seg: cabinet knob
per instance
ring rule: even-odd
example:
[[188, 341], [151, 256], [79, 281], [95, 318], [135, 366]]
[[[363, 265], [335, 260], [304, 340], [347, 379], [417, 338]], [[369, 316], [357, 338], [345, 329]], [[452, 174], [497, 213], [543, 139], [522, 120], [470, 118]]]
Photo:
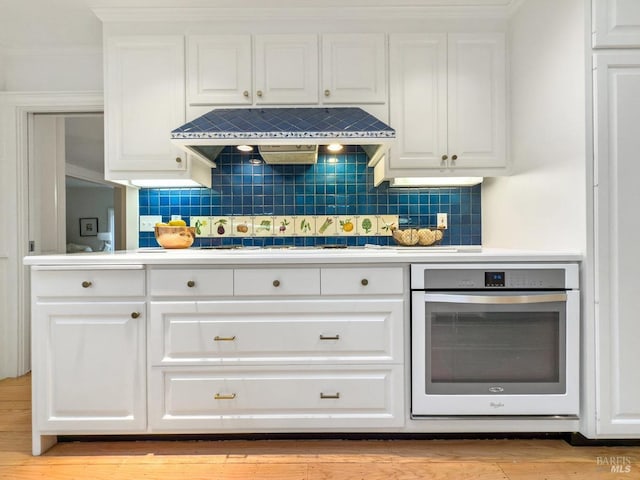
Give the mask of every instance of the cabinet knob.
[[243, 96], [247, 98], [249, 97], [249, 92], [246, 90], [243, 91]]
[[138, 312], [132, 312], [131, 314], [131, 318], [135, 319], [139, 318], [141, 314]]
[[182, 163], [182, 158], [180, 157], [176, 157], [175, 161], [179, 164]]
[[361, 280], [361, 285], [363, 286], [367, 286], [369, 284], [368, 279], [365, 278]]
[[190, 279], [187, 283], [187, 285], [190, 289], [191, 288], [195, 287], [195, 281], [191, 280]]
[[324, 95], [325, 97], [329, 97], [331, 93], [329, 89], [325, 89], [327, 90], [324, 90]]
[[451, 159], [455, 162], [458, 158], [458, 156], [454, 154]]
[[90, 281], [83, 281], [82, 284], [81, 284], [83, 288], [88, 288], [92, 286], [92, 282]]
[[278, 280], [274, 280], [272, 284], [273, 284], [273, 286], [277, 288], [278, 287], [280, 286], [280, 281]]
[[443, 160], [441, 161], [446, 161], [448, 158], [449, 157], [445, 154], [446, 155], [442, 155], [441, 159]]
[[263, 95], [263, 94], [262, 90], [258, 90], [256, 93], [258, 97], [262, 97]]
[[334, 394], [326, 394], [321, 392], [320, 394], [320, 398], [323, 399], [338, 399], [340, 398], [340, 394], [341, 393], [337, 392]]

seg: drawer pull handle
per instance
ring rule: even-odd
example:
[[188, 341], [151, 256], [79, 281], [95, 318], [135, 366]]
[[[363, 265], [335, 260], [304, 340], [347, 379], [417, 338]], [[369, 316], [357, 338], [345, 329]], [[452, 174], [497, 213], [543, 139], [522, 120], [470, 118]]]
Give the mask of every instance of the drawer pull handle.
[[326, 394], [321, 392], [320, 394], [320, 398], [323, 399], [338, 399], [340, 398], [340, 394], [341, 393], [337, 392], [334, 394]]
[[175, 163], [181, 164], [182, 162], [182, 158], [180, 157], [176, 157], [175, 161], [177, 162]]
[[92, 286], [92, 282], [90, 281], [83, 281], [82, 284], [81, 284], [83, 288], [88, 288]]
[[234, 393], [228, 394], [224, 394], [216, 393], [214, 397], [215, 400], [231, 400], [236, 398], [236, 394]]
[[139, 318], [141, 314], [138, 312], [132, 312], [131, 314], [131, 318], [135, 319]]
[[190, 279], [187, 283], [187, 285], [190, 289], [191, 288], [195, 287], [195, 281], [191, 280]]
[[235, 334], [234, 336], [226, 337], [216, 336], [214, 337], [214, 341], [234, 341], [236, 338]]
[[281, 283], [280, 282], [279, 280], [274, 280], [273, 282], [273, 286], [277, 288], [278, 287], [279, 287]]
[[361, 280], [361, 285], [363, 286], [367, 286], [369, 283], [368, 279], [365, 278]]
[[337, 334], [333, 336], [327, 336], [320, 334], [319, 338], [321, 339], [319, 340], [339, 340], [340, 338], [339, 334]]

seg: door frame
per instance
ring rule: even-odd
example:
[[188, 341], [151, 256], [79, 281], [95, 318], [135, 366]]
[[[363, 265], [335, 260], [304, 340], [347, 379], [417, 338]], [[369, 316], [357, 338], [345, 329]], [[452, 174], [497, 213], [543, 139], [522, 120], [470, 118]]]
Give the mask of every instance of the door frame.
[[2, 147], [0, 151], [0, 171], [1, 177], [0, 204], [16, 206], [7, 211], [6, 223], [14, 226], [14, 235], [0, 241], [0, 312], [0, 378], [21, 376], [30, 370], [30, 282], [29, 269], [23, 265], [23, 259], [29, 252], [29, 222], [24, 220], [29, 218], [29, 114], [104, 112], [104, 97], [101, 91], [82, 92], [39, 92], [35, 93], [9, 92], [0, 92], [0, 136]]

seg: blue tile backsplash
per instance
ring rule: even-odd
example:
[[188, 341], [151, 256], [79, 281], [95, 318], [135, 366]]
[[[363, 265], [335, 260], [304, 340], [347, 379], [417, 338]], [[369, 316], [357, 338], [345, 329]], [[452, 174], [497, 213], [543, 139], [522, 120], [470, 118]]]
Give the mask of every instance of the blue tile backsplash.
[[[164, 222], [173, 215], [179, 215], [187, 221], [189, 216], [314, 215], [399, 215], [400, 228], [436, 226], [436, 213], [447, 213], [449, 225], [441, 245], [481, 245], [481, 186], [442, 188], [391, 188], [385, 183], [378, 187], [373, 187], [373, 169], [367, 166], [367, 155], [358, 146], [347, 146], [340, 155], [319, 153], [317, 165], [279, 165], [253, 164], [248, 161], [260, 156], [256, 153], [242, 153], [231, 147], [226, 147], [217, 160], [218, 168], [212, 170], [212, 188], [144, 189], [139, 190], [139, 215], [161, 215]], [[388, 245], [395, 243], [391, 237], [348, 237], [197, 238], [193, 246], [207, 246], [223, 244], [311, 246], [324, 243], [357, 246], [368, 244]], [[140, 232], [139, 247], [157, 247], [153, 232]]]

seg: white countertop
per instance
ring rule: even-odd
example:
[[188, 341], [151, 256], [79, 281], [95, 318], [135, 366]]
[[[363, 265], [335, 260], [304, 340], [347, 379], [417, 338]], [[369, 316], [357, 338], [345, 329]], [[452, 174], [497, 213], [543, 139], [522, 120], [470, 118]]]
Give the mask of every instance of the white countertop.
[[584, 258], [581, 253], [574, 251], [538, 251], [482, 248], [475, 246], [403, 247], [377, 247], [373, 246], [341, 249], [299, 248], [249, 248], [225, 250], [192, 248], [167, 250], [160, 248], [146, 248], [130, 251], [78, 253], [62, 255], [47, 255], [27, 256], [24, 260], [25, 265], [130, 265], [134, 264], [157, 265], [179, 264], [202, 265], [252, 265], [275, 264], [370, 264], [374, 263], [393, 264], [431, 263], [500, 262], [557, 262], [580, 261]]

